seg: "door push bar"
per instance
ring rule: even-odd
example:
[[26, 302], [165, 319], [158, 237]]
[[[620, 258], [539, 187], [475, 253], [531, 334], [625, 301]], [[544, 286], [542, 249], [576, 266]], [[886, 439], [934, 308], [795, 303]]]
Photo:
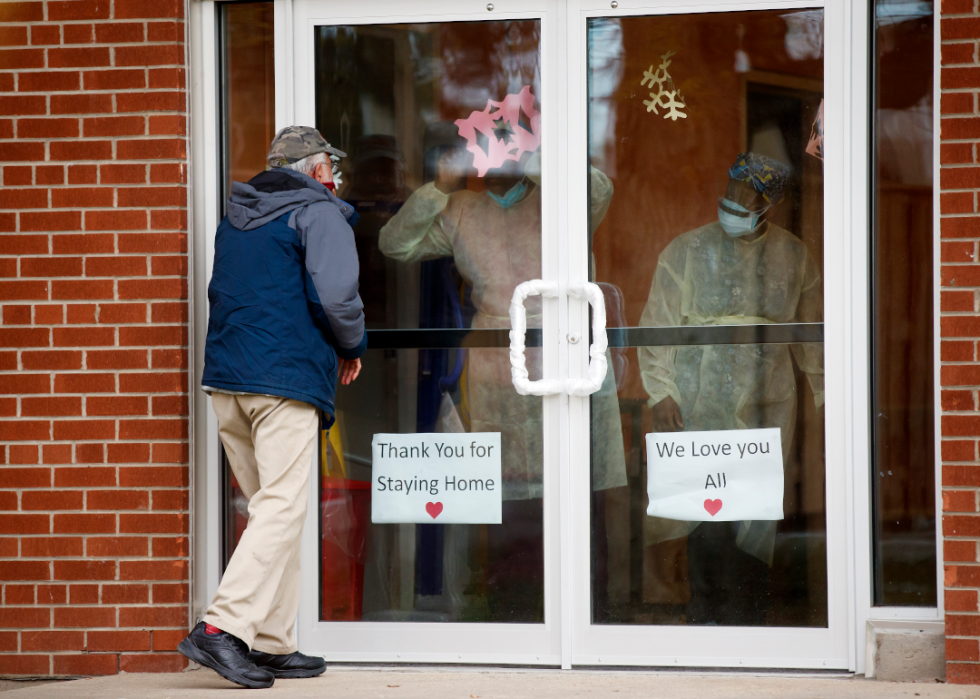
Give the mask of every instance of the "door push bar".
[[512, 381], [518, 394], [542, 396], [562, 393], [582, 397], [593, 394], [601, 387], [607, 372], [606, 351], [607, 347], [605, 303], [601, 289], [596, 284], [589, 282], [574, 284], [564, 288], [570, 297], [587, 299], [592, 308], [592, 342], [589, 353], [590, 357], [587, 378], [578, 378], [529, 380], [525, 357], [526, 313], [524, 302], [528, 296], [539, 295], [546, 298], [556, 298], [559, 294], [559, 286], [557, 282], [538, 280], [529, 280], [518, 285], [514, 292], [509, 311], [511, 325], [510, 336], [510, 356]]

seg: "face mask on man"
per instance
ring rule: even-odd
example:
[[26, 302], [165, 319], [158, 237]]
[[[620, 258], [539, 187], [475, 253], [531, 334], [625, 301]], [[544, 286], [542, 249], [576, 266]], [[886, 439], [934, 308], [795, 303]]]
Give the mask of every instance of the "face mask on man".
[[759, 226], [763, 216], [770, 207], [754, 212], [727, 198], [723, 197], [719, 199], [718, 214], [719, 223], [729, 236], [736, 237], [741, 237], [755, 232]]
[[491, 199], [504, 209], [508, 209], [523, 198], [526, 192], [527, 188], [523, 180], [513, 186], [502, 196], [497, 195], [487, 189], [487, 193]]

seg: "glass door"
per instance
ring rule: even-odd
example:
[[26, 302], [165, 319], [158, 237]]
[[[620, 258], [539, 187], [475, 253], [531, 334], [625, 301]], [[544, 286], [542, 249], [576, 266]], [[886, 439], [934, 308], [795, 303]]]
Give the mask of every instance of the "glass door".
[[[292, 3], [292, 113], [284, 121], [311, 124], [347, 155], [337, 163], [342, 179], [337, 193], [361, 214], [353, 228], [360, 264], [360, 288], [368, 330], [368, 348], [359, 380], [338, 390], [335, 425], [323, 431], [317, 467], [319, 478], [304, 551], [304, 600], [299, 621], [303, 649], [337, 661], [557, 664], [560, 655], [557, 536], [559, 398], [518, 394], [511, 382], [509, 309], [515, 288], [524, 281], [557, 277], [556, 186], [551, 180], [558, 135], [555, 123], [563, 109], [556, 76], [557, 15], [553, 1], [366, 3], [299, 1]], [[531, 379], [558, 376], [558, 346], [542, 347], [542, 335], [556, 337], [560, 299], [527, 299], [527, 361]], [[448, 442], [463, 455], [471, 436], [500, 440], [491, 476], [460, 459], [457, 471], [435, 473]]]
[[[842, 410], [833, 387], [838, 360], [825, 354], [824, 341], [841, 318], [825, 289], [841, 282], [841, 210], [835, 193], [844, 172], [839, 129], [830, 116], [824, 148], [824, 115], [839, 114], [843, 91], [838, 62], [825, 56], [824, 46], [842, 45], [839, 3], [701, 3], [695, 12], [676, 2], [652, 10], [629, 2], [585, 4], [571, 14], [573, 141], [580, 159], [571, 170], [572, 200], [582, 202], [571, 267], [603, 288], [609, 342], [607, 383], [588, 399], [571, 398], [571, 500], [573, 616], [571, 664], [590, 666], [626, 665], [844, 668], [848, 667], [846, 565], [843, 520]], [[578, 303], [570, 315], [584, 329], [587, 311]], [[573, 347], [574, 362], [584, 363], [583, 350]]]

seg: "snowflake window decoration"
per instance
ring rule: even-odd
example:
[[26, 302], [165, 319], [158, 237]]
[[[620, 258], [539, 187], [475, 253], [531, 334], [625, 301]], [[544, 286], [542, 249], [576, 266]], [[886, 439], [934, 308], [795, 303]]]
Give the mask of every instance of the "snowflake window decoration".
[[675, 121], [679, 118], [687, 118], [687, 115], [680, 110], [687, 106], [680, 91], [676, 88], [667, 69], [672, 64], [670, 57], [676, 55], [676, 52], [669, 51], [661, 57], [661, 62], [655, 71], [652, 64], [644, 73], [640, 86], [648, 86], [657, 91], [649, 93], [651, 99], [642, 101], [647, 106], [647, 111], [659, 115], [658, 108], [666, 111], [662, 118]]

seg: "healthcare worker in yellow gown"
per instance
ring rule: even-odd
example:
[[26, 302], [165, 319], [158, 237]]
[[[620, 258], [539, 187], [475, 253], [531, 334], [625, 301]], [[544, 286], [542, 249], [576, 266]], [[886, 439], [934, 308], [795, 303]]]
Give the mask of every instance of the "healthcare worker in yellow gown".
[[[718, 220], [676, 237], [660, 255], [648, 300], [640, 321], [641, 326], [695, 326], [822, 322], [822, 288], [820, 271], [802, 239], [766, 220], [771, 208], [779, 204], [791, 176], [789, 167], [766, 156], [743, 152], [729, 170], [729, 185], [718, 205]], [[765, 344], [644, 347], [637, 350], [641, 376], [652, 409], [655, 432], [780, 428], [785, 465], [794, 433], [797, 411], [797, 383], [790, 352], [809, 381], [817, 408], [823, 405], [823, 344]], [[688, 623], [758, 625], [765, 623], [767, 581], [772, 563], [777, 522], [767, 521], [719, 522], [683, 522], [647, 517], [646, 544], [650, 545], [688, 535], [688, 560], [691, 595], [687, 616]]]
[[[437, 180], [418, 189], [380, 232], [379, 249], [387, 256], [406, 263], [452, 256], [460, 275], [472, 288], [472, 301], [477, 311], [472, 328], [509, 328], [509, 306], [516, 285], [542, 276], [541, 231], [542, 211], [539, 156], [528, 152], [518, 161], [508, 161], [484, 174], [485, 191], [459, 190], [469, 153], [460, 149], [448, 152], [439, 160]], [[543, 588], [542, 511], [543, 484], [542, 477], [543, 427], [541, 398], [519, 395], [512, 386], [509, 355], [507, 349], [471, 348], [467, 359], [467, 382], [472, 431], [502, 433], [503, 524], [490, 526], [489, 596], [494, 621], [539, 621], [544, 618], [540, 593]], [[600, 490], [627, 485], [619, 408], [613, 372], [608, 371], [605, 383], [595, 397], [593, 489]], [[607, 176], [593, 168], [591, 184], [593, 230], [604, 217], [614, 190]], [[529, 328], [541, 327], [541, 298], [529, 297], [526, 304]], [[540, 350], [526, 353], [530, 376], [541, 375]]]

